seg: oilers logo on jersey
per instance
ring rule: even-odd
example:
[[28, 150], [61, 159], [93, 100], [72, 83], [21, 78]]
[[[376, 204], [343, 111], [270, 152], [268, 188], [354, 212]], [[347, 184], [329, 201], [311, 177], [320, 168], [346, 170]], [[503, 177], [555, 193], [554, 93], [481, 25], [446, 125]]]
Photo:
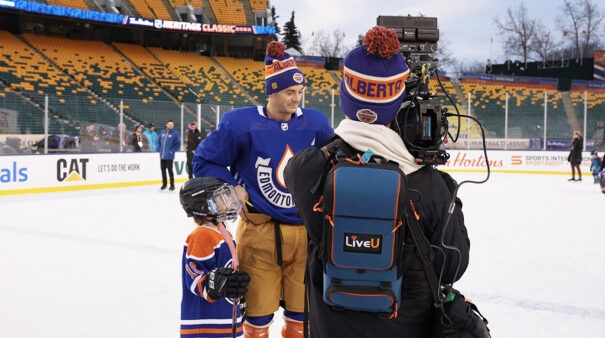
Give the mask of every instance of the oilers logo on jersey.
[[294, 156], [293, 152], [287, 144], [286, 148], [276, 170], [275, 177], [273, 175], [273, 169], [270, 165], [272, 158], [266, 158], [258, 157], [255, 166], [257, 173], [257, 182], [263, 196], [273, 205], [282, 208], [290, 208], [295, 206], [292, 197], [290, 193], [281, 191], [275, 183], [287, 190], [284, 181], [284, 170], [288, 160]]

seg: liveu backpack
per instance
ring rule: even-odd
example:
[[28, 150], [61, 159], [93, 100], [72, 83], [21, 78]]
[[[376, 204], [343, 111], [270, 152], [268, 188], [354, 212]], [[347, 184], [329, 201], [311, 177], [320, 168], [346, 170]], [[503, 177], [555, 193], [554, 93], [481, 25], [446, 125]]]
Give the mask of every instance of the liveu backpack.
[[371, 150], [362, 156], [357, 155], [357, 161], [343, 156], [331, 156], [332, 167], [324, 178], [323, 195], [313, 210], [323, 213], [324, 224], [320, 256], [323, 266], [323, 300], [335, 310], [342, 309], [375, 312], [382, 318], [395, 318], [401, 301], [402, 279], [404, 214], [408, 198], [406, 177], [401, 171], [397, 163], [384, 161], [380, 163], [373, 163]]

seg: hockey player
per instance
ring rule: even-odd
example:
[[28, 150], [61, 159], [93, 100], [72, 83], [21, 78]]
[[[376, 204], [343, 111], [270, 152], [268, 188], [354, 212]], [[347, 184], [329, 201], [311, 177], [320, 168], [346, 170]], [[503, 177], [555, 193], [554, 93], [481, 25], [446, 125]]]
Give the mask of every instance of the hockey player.
[[[366, 34], [363, 45], [353, 50], [345, 57], [340, 99], [340, 106], [347, 117], [335, 130], [336, 138], [323, 149], [310, 148], [300, 151], [288, 164], [285, 171], [286, 184], [290, 190], [310, 237], [309, 254], [310, 336], [314, 338], [327, 337], [395, 337], [418, 338], [432, 337], [436, 322], [435, 310], [425, 271], [405, 224], [403, 242], [394, 242], [399, 249], [390, 249], [381, 238], [367, 233], [377, 233], [367, 222], [377, 222], [387, 216], [376, 215], [368, 218], [360, 218], [338, 214], [341, 220], [346, 216], [350, 225], [367, 232], [361, 235], [338, 232], [334, 228], [336, 213], [330, 208], [331, 218], [321, 208], [325, 188], [326, 168], [330, 168], [330, 156], [335, 163], [340, 155], [364, 168], [363, 161], [377, 155], [391, 165], [395, 162], [406, 177], [408, 197], [415, 205], [414, 211], [430, 244], [441, 246], [441, 236], [455, 183], [447, 174], [439, 172], [432, 167], [419, 165], [406, 147], [400, 134], [389, 128], [397, 114], [405, 94], [404, 82], [410, 72], [401, 54], [396, 32], [377, 26]], [[350, 289], [351, 281], [344, 281], [348, 276], [326, 279], [323, 274], [330, 274], [323, 262], [334, 262], [333, 252], [346, 255], [355, 254], [360, 259], [348, 261], [345, 269], [360, 263], [369, 264], [383, 256], [384, 250], [402, 251], [403, 268], [401, 289], [392, 291], [401, 295], [401, 302], [395, 305], [392, 313], [378, 313], [369, 311], [371, 306], [377, 306], [389, 299], [385, 304], [391, 307], [394, 297], [387, 297], [393, 283], [384, 283], [371, 290], [372, 280], [363, 280], [371, 271], [358, 268], [354, 277], [358, 286]], [[458, 199], [444, 238], [445, 243], [458, 248], [460, 256], [449, 250], [433, 251], [433, 265], [438, 275], [444, 261], [442, 253], [446, 254], [443, 283], [450, 283], [463, 274], [468, 263], [469, 243], [461, 209], [462, 204]], [[347, 185], [344, 191], [355, 191], [338, 197], [358, 206], [375, 205], [376, 196], [368, 196], [361, 187], [368, 176], [358, 176], [359, 182], [331, 181], [336, 192], [339, 184]], [[334, 294], [342, 299], [357, 299], [356, 309], [328, 305]], [[407, 202], [401, 193], [395, 197], [383, 200], [384, 204]], [[378, 295], [387, 295], [371, 303], [365, 300]], [[395, 257], [388, 255], [386, 267]], [[352, 213], [369, 213], [361, 208]], [[342, 147], [333, 149], [336, 142], [341, 142]], [[402, 229], [396, 226], [392, 232]]]
[[[189, 217], [193, 217], [198, 227], [188, 236], [184, 247], [182, 261], [182, 284], [183, 290], [181, 308], [181, 337], [223, 337], [230, 336], [232, 332], [233, 309], [232, 300], [245, 296], [250, 279], [246, 272], [232, 270], [233, 259], [228, 243], [232, 239], [225, 229], [227, 239], [218, 229], [219, 222], [234, 220], [242, 207], [232, 186], [216, 178], [210, 177], [199, 177], [188, 181], [181, 187], [180, 194], [181, 205]], [[243, 332], [240, 312], [237, 308], [237, 336], [242, 336]]]
[[235, 186], [243, 206], [241, 218], [236, 235], [241, 269], [251, 275], [251, 281], [246, 299], [247, 313], [244, 329], [245, 337], [266, 337], [274, 313], [281, 304], [284, 308], [285, 324], [281, 333], [286, 337], [302, 337], [304, 282], [307, 245], [307, 233], [299, 218], [290, 192], [284, 183], [283, 170], [289, 159], [304, 148], [324, 146], [333, 132], [325, 115], [317, 110], [298, 108], [305, 85], [303, 73], [298, 69], [293, 57], [286, 53], [284, 45], [275, 41], [268, 44], [265, 62], [265, 92], [268, 97], [268, 105], [231, 110], [223, 116], [217, 130], [213, 131], [197, 148], [193, 161], [194, 176], [216, 176]]

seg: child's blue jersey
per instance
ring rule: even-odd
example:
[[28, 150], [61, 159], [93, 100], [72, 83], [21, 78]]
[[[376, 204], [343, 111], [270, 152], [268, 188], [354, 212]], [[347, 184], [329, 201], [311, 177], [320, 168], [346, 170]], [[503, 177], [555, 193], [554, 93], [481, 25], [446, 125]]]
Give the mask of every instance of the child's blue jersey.
[[291, 120], [285, 122], [267, 118], [264, 106], [234, 109], [223, 116], [217, 130], [213, 131], [197, 148], [193, 161], [193, 169], [195, 177], [208, 176], [219, 178], [233, 185], [242, 184], [248, 192], [250, 201], [255, 209], [285, 223], [302, 223], [296, 215], [296, 209], [291, 195], [284, 183], [283, 172], [288, 160], [300, 150], [311, 147], [320, 147], [327, 144], [329, 136], [334, 134], [325, 114], [312, 109], [299, 109]]
[[600, 167], [601, 163], [601, 159], [598, 157], [592, 158], [591, 169], [595, 174], [599, 172]]
[[[231, 337], [233, 306], [231, 299], [223, 298], [213, 300], [207, 295], [206, 279], [209, 272], [217, 268], [232, 266], [232, 256], [228, 246], [220, 232], [212, 227], [203, 225], [196, 228], [188, 237], [184, 247], [182, 262], [182, 285], [181, 320], [180, 333], [182, 338], [205, 337]], [[237, 331], [237, 336], [243, 336], [242, 318], [238, 308]]]

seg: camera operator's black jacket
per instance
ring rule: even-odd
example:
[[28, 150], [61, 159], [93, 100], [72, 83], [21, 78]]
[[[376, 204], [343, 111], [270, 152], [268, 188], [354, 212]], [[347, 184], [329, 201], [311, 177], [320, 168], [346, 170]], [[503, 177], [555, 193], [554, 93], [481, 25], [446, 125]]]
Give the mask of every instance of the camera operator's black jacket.
[[[327, 157], [320, 148], [309, 148], [301, 151], [290, 160], [284, 172], [286, 185], [291, 193], [298, 209], [299, 215], [306, 227], [310, 239], [308, 257], [309, 262], [310, 324], [310, 336], [314, 338], [359, 337], [388, 337], [415, 338], [433, 337], [435, 312], [432, 297], [421, 261], [417, 256], [411, 236], [407, 233], [405, 241], [405, 265], [403, 275], [402, 301], [396, 319], [380, 319], [376, 313], [344, 310], [333, 310], [322, 300], [323, 286], [322, 264], [317, 257], [323, 228], [322, 214], [313, 211], [313, 207], [318, 201], [323, 191], [323, 187], [318, 188], [315, 194], [310, 193], [323, 174]], [[455, 183], [450, 176], [429, 166], [425, 166], [407, 176], [408, 183], [411, 197], [421, 218], [421, 223], [427, 239], [435, 246], [442, 242], [440, 237]], [[449, 283], [453, 281], [457, 263], [460, 259], [460, 267], [456, 279], [460, 278], [468, 264], [470, 243], [467, 234], [461, 209], [463, 203], [457, 199], [456, 207], [448, 226], [444, 240], [446, 244], [457, 247], [460, 251], [461, 257], [451, 250], [445, 250], [447, 261], [444, 271], [443, 283]], [[435, 252], [433, 265], [439, 275], [443, 259], [439, 253]]]

